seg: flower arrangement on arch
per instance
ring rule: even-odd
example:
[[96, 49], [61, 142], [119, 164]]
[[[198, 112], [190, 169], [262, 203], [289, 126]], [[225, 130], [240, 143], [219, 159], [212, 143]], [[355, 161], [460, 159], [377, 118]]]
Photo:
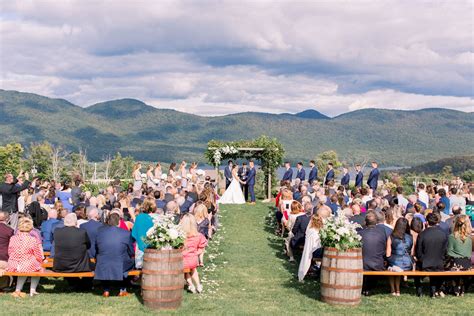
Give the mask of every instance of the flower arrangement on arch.
[[356, 223], [351, 223], [344, 215], [340, 215], [340, 216], [329, 218], [325, 220], [323, 228], [321, 228], [319, 232], [321, 241], [323, 247], [328, 247], [335, 248], [340, 251], [345, 251], [351, 249], [359, 248], [362, 246], [361, 241], [361, 236], [357, 233], [357, 229], [362, 227]]
[[145, 240], [143, 241], [147, 244], [148, 248], [156, 249], [169, 250], [174, 249], [178, 249], [183, 248], [186, 237], [180, 226], [174, 223], [172, 216], [164, 215], [160, 215], [159, 217], [153, 219], [153, 226], [147, 231]]
[[214, 165], [218, 166], [220, 165], [223, 154], [226, 155], [230, 155], [235, 154], [239, 152], [238, 149], [233, 146], [232, 146], [227, 145], [220, 148], [215, 149], [213, 155], [213, 157]]

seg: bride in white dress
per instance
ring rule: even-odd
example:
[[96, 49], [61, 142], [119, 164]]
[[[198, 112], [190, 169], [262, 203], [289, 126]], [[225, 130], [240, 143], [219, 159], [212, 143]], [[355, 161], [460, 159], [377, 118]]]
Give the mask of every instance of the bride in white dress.
[[237, 164], [233, 166], [232, 173], [233, 178], [229, 186], [221, 197], [218, 201], [218, 203], [223, 204], [244, 204], [246, 203], [244, 195], [241, 188], [241, 184], [245, 184], [246, 183], [240, 180], [237, 174], [238, 168]]

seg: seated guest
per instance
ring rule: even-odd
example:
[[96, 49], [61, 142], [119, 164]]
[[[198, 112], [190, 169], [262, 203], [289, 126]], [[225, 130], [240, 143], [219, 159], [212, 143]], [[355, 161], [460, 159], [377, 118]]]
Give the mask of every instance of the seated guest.
[[58, 217], [58, 213], [56, 209], [50, 209], [48, 212], [48, 219], [41, 224], [41, 232], [43, 248], [44, 251], [51, 251], [52, 244], [53, 240], [53, 227], [59, 222]]
[[303, 280], [311, 265], [312, 260], [314, 256], [315, 252], [321, 249], [321, 242], [319, 234], [319, 230], [323, 227], [323, 219], [320, 215], [316, 214], [311, 217], [310, 222], [306, 231], [305, 242], [303, 252], [298, 271], [298, 278], [300, 282]]
[[[2, 275], [2, 271], [6, 270], [8, 258], [8, 248], [11, 237], [14, 235], [14, 230], [7, 224], [8, 220], [8, 213], [0, 210], [0, 275]], [[0, 277], [0, 293], [2, 288], [8, 286], [10, 279], [9, 277]]]
[[207, 245], [207, 241], [203, 234], [198, 232], [196, 220], [192, 214], [186, 213], [182, 218], [179, 224], [186, 236], [183, 254], [184, 265], [184, 269], [190, 269], [190, 273], [185, 273], [185, 278], [188, 286], [188, 290], [192, 293], [200, 293], [203, 291], [203, 287], [200, 281], [198, 271], [197, 273], [198, 260], [200, 253], [202, 253]]
[[[43, 251], [41, 243], [34, 237], [29, 234], [33, 229], [33, 222], [30, 218], [25, 216], [19, 219], [17, 234], [11, 237], [8, 250], [8, 257], [9, 255], [6, 272], [23, 272], [27, 273], [32, 272], [42, 272]], [[11, 295], [15, 297], [24, 297], [27, 295], [22, 290], [27, 278], [26, 276], [21, 276], [17, 278], [16, 290]], [[37, 294], [36, 289], [40, 281], [40, 277], [31, 277], [30, 296], [33, 296]]]
[[82, 205], [75, 207], [74, 213], [75, 213], [77, 217], [77, 221], [78, 227], [83, 224], [87, 222], [86, 207]]
[[296, 260], [294, 260], [292, 248], [290, 244], [292, 239], [294, 235], [292, 231], [297, 219], [299, 216], [303, 216], [305, 214], [302, 204], [297, 201], [293, 201], [291, 205], [291, 211], [289, 215], [288, 221], [286, 223], [286, 227], [289, 232], [287, 238], [285, 238], [285, 250], [289, 257], [289, 261], [293, 262]]
[[355, 203], [353, 203], [351, 207], [353, 216], [349, 219], [350, 221], [351, 222], [356, 223], [362, 226], [363, 228], [365, 225], [365, 215], [361, 213], [361, 209], [359, 204]]
[[452, 210], [452, 216], [449, 217], [445, 222], [449, 228], [451, 235], [453, 232], [455, 219], [456, 217], [457, 216], [461, 214], [462, 210], [458, 205], [453, 205]]
[[[396, 271], [409, 271], [413, 269], [411, 253], [413, 242], [412, 236], [410, 234], [410, 227], [406, 218], [399, 218], [396, 223], [392, 233], [387, 240], [386, 256], [389, 264], [389, 270]], [[389, 278], [392, 296], [400, 296], [400, 276], [396, 276]]]
[[[312, 210], [310, 209], [304, 213], [300, 216], [296, 216], [295, 222], [292, 229], [291, 230], [292, 237], [289, 243], [289, 247], [292, 251], [293, 252], [298, 246], [303, 245], [304, 245], [305, 241], [305, 237], [307, 228], [309, 224]], [[293, 209], [293, 205], [292, 203], [292, 207]]]
[[88, 221], [84, 223], [79, 226], [80, 229], [85, 230], [89, 238], [91, 245], [91, 246], [88, 251], [89, 253], [89, 257], [91, 258], [95, 258], [96, 251], [95, 248], [95, 244], [96, 238], [98, 231], [99, 228], [103, 226], [101, 222], [99, 222], [99, 215], [97, 207], [93, 207], [88, 210], [87, 215]]
[[[384, 256], [386, 252], [387, 236], [383, 229], [377, 228], [377, 216], [375, 212], [371, 211], [367, 212], [365, 220], [366, 224], [365, 228], [359, 231], [359, 235], [361, 235], [362, 239], [363, 267], [364, 271], [380, 271], [384, 270]], [[364, 283], [363, 294], [367, 296], [375, 284], [376, 279], [364, 277]]]
[[[439, 218], [436, 214], [431, 213], [427, 215], [428, 228], [421, 232], [418, 237], [416, 249], [416, 257], [421, 263], [421, 267], [423, 271], [444, 271], [444, 257], [446, 253], [448, 237], [438, 226]], [[438, 277], [430, 277], [430, 297], [444, 296], [444, 293], [440, 289], [442, 280]], [[417, 292], [421, 291], [421, 289], [417, 289]]]
[[424, 224], [426, 223], [426, 219], [424, 215], [423, 214], [424, 209], [423, 208], [421, 204], [417, 203], [416, 202], [413, 206], [414, 212], [415, 210], [414, 217], [418, 217], [422, 222]]
[[134, 268], [134, 262], [132, 258], [134, 254], [132, 241], [130, 233], [126, 230], [119, 228], [120, 217], [117, 213], [112, 213], [107, 220], [107, 224], [98, 229], [96, 241], [96, 266], [94, 280], [100, 280], [103, 284], [104, 290], [103, 297], [110, 297], [110, 290], [111, 282], [116, 281], [120, 282], [120, 291], [119, 296], [128, 296], [125, 280], [128, 276], [128, 272]]
[[435, 209], [437, 210], [432, 210], [432, 213], [436, 215], [438, 218], [438, 226], [448, 237], [450, 234], [450, 230], [449, 226], [445, 222], [441, 220], [442, 218], [442, 216], [439, 210]]
[[86, 272], [91, 271], [91, 265], [88, 250], [91, 246], [91, 243], [86, 231], [81, 229], [77, 228], [77, 217], [75, 213], [69, 213], [64, 219], [64, 227], [56, 229], [54, 233], [55, 237], [55, 255], [53, 265], [53, 271], [69, 273], [78, 272]]
[[[471, 269], [472, 244], [471, 231], [472, 231], [469, 218], [465, 215], [458, 215], [455, 219], [453, 233], [449, 236], [448, 243], [447, 254], [452, 260], [452, 270], [458, 270], [465, 271]], [[463, 296], [465, 289], [464, 287], [466, 278], [459, 277], [455, 279], [456, 286], [455, 287], [455, 292], [456, 296]]]
[[132, 229], [131, 234], [136, 243], [135, 260], [135, 265], [137, 269], [143, 268], [143, 261], [145, 249], [147, 248], [147, 244], [144, 242], [144, 238], [146, 238], [147, 231], [153, 226], [153, 220], [150, 214], [156, 211], [156, 204], [150, 204], [146, 200], [141, 209], [139, 214], [136, 216], [135, 223]]

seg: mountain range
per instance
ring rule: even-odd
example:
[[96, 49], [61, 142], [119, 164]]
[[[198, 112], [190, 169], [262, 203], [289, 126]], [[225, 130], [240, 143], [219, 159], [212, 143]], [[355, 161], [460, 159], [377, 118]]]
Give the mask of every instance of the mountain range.
[[212, 117], [199, 116], [168, 109], [155, 108], [135, 99], [123, 99], [104, 102], [85, 107], [75, 105], [63, 99], [55, 99], [34, 94], [15, 91], [0, 90], [0, 143], [19, 142], [25, 145], [44, 140], [67, 147], [69, 150], [86, 149], [90, 160], [100, 160], [106, 154], [120, 152], [124, 155], [131, 155], [139, 160], [156, 161], [176, 161], [184, 159], [205, 162], [203, 155], [207, 142], [211, 139], [226, 141], [255, 138], [263, 134], [277, 138], [285, 147], [287, 159], [292, 161], [313, 159], [318, 153], [328, 150], [335, 150], [343, 161], [376, 160], [385, 166], [411, 166], [428, 161], [459, 155], [465, 155], [474, 153], [474, 114], [452, 110], [435, 108], [412, 111], [373, 109], [356, 110], [331, 118], [311, 109], [295, 114], [276, 114], [249, 112]]

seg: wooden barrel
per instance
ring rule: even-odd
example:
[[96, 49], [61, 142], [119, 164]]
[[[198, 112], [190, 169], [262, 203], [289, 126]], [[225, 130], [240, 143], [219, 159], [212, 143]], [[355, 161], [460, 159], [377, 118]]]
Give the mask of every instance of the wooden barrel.
[[363, 274], [362, 249], [353, 249], [345, 251], [339, 251], [335, 248], [325, 248], [321, 268], [321, 275], [320, 279], [321, 285], [321, 300], [332, 305], [358, 305], [361, 300], [361, 295], [363, 280]]
[[142, 296], [144, 305], [152, 309], [165, 310], [174, 310], [181, 306], [184, 285], [183, 268], [183, 259], [182, 250], [178, 249], [172, 250], [167, 250], [145, 249], [144, 260], [142, 275]]

